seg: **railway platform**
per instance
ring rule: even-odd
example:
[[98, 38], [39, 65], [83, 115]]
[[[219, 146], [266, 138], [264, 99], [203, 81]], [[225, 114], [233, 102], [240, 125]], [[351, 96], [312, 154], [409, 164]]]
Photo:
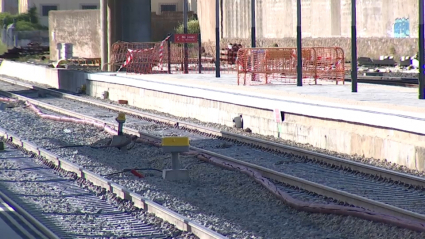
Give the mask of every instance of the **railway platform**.
[[349, 155], [361, 155], [365, 157], [383, 159], [415, 169], [425, 169], [425, 140], [425, 101], [418, 99], [417, 88], [364, 84], [358, 84], [358, 93], [351, 93], [351, 85], [348, 81], [343, 85], [330, 81], [320, 81], [316, 84], [306, 84], [302, 87], [298, 87], [294, 84], [275, 84], [251, 86], [238, 85], [235, 74], [223, 75], [220, 79], [211, 74], [137, 75], [113, 72], [88, 74], [88, 94], [100, 98], [106, 90], [111, 100], [125, 99], [133, 106], [169, 113], [176, 116], [194, 118], [206, 122], [233, 126], [235, 117], [242, 115], [244, 129], [249, 128], [250, 132], [265, 135], [270, 135], [294, 142], [310, 145], [327, 150]]
[[135, 75], [123, 73], [99, 73], [97, 74], [90, 74], [89, 79], [95, 81], [115, 83], [171, 93], [203, 98], [245, 106], [270, 110], [278, 110], [284, 112], [331, 119], [397, 129], [412, 132], [425, 133], [425, 128], [415, 123], [425, 123], [425, 100], [418, 100], [418, 92], [416, 88], [365, 84], [358, 84], [358, 93], [351, 93], [351, 83], [347, 82], [343, 85], [337, 85], [332, 81], [318, 81], [318, 84], [304, 84], [301, 88], [294, 84], [276, 84], [243, 86], [237, 84], [234, 74], [223, 75], [220, 79], [211, 74], [204, 74], [200, 75], [194, 74], [184, 75], [180, 74], [162, 75]]

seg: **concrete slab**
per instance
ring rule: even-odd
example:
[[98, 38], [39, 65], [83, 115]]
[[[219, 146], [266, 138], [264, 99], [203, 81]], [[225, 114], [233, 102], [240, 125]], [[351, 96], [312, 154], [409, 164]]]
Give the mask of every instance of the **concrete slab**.
[[[416, 108], [425, 109], [425, 101], [418, 100], [418, 90], [414, 88], [365, 84], [358, 84], [358, 93], [351, 93], [351, 83], [348, 82], [344, 85], [337, 85], [331, 81], [319, 81], [317, 85], [306, 85], [297, 88], [296, 84], [274, 84], [255, 86], [238, 86], [236, 82], [236, 74], [228, 74], [224, 75], [220, 78], [215, 78], [215, 76], [210, 74], [191, 74], [185, 75], [181, 74], [161, 75], [135, 75], [123, 73], [96, 73], [90, 75], [89, 79], [100, 79], [95, 76], [114, 76], [118, 78], [123, 78], [140, 80], [153, 81], [164, 83], [177, 84], [181, 86], [194, 87], [214, 87], [214, 89], [221, 89], [231, 93], [236, 93], [235, 90], [239, 93], [251, 93], [252, 96], [269, 95], [274, 95], [280, 98], [302, 98], [304, 102], [313, 102], [322, 101], [328, 103], [351, 105], [367, 105], [382, 108], [386, 108], [386, 104], [393, 105], [395, 109], [398, 106], [408, 106], [409, 108], [402, 107], [404, 111], [418, 111], [410, 108]], [[126, 84], [122, 80], [120, 84]]]
[[117, 147], [122, 150], [126, 150], [126, 146], [131, 143], [131, 140], [125, 136], [119, 135], [114, 135], [112, 138], [110, 145], [112, 147]]
[[165, 180], [174, 181], [182, 181], [189, 180], [189, 171], [185, 169], [165, 169], [167, 170], [163, 170], [163, 177]]

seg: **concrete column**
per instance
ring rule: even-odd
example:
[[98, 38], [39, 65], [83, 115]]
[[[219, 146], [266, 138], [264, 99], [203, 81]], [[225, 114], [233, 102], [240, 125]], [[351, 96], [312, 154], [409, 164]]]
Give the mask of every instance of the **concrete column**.
[[122, 7], [123, 1], [121, 0], [116, 0], [114, 6], [114, 13], [115, 37], [116, 37], [115, 39], [116, 41], [121, 40], [123, 40], [123, 36], [122, 13]]
[[101, 48], [101, 69], [103, 72], [106, 68], [108, 61], [108, 35], [107, 6], [107, 0], [100, 0], [100, 15], [101, 35], [101, 40], [100, 44]]
[[25, 13], [28, 12], [28, 0], [19, 0], [18, 11], [21, 15], [21, 13]]
[[[116, 26], [114, 17], [115, 15], [115, 4], [116, 0], [108, 0], [108, 7], [107, 11], [108, 21], [108, 44], [107, 42], [108, 48], [108, 59], [110, 62], [112, 51], [112, 45], [116, 40]], [[110, 65], [108, 65], [108, 71], [115, 71], [114, 66]]]

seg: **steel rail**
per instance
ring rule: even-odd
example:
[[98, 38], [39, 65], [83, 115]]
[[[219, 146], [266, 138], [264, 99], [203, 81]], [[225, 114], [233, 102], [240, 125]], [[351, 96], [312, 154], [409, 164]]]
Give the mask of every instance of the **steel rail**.
[[4, 193], [0, 191], [0, 196], [8, 205], [12, 206], [14, 210], [27, 220], [31, 225], [48, 238], [53, 239], [60, 239], [60, 237], [59, 237], [49, 229], [42, 223], [40, 222], [18, 204], [16, 203], [9, 197]]
[[[259, 166], [212, 152], [191, 146], [192, 150], [202, 153], [230, 162], [245, 166], [253, 169], [259, 172], [263, 177], [273, 179], [283, 183], [302, 188], [309, 191], [322, 195], [363, 208], [380, 213], [386, 214], [417, 222], [425, 222], [425, 215], [416, 213], [373, 200], [332, 188], [276, 171]], [[339, 162], [343, 165], [348, 162], [352, 167], [356, 166], [362, 169], [365, 167], [369, 172], [375, 172], [372, 170], [380, 170], [380, 174], [394, 175], [399, 177], [408, 178], [419, 180], [421, 178], [413, 176], [358, 163], [341, 159], [327, 155], [289, 146], [285, 146], [270, 142], [230, 133], [223, 133], [224, 138], [234, 137], [238, 140], [252, 142], [271, 148], [275, 147], [279, 150], [287, 152], [294, 152], [300, 155], [304, 155], [308, 157]], [[117, 126], [103, 120], [61, 108], [9, 92], [0, 91], [0, 94], [29, 102], [40, 107], [62, 114], [69, 116], [97, 122], [114, 127]], [[154, 141], [160, 141], [159, 137], [144, 133], [132, 128], [124, 127], [124, 132]]]

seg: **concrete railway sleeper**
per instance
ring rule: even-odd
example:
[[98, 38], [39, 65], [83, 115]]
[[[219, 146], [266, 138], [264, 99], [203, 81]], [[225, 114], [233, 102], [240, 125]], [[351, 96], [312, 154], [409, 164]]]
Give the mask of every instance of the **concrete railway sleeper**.
[[[372, 220], [384, 222], [399, 226], [421, 231], [424, 230], [423, 220], [423, 215], [415, 213], [378, 202], [333, 189], [298, 178], [241, 161], [200, 149], [192, 147], [197, 157], [203, 160], [226, 167], [238, 170], [253, 177], [276, 195], [281, 198], [288, 204], [296, 208], [312, 212], [331, 213], [335, 214], [352, 215]], [[331, 197], [344, 202], [367, 208], [375, 209], [377, 213], [366, 209], [342, 206], [313, 204], [307, 204], [293, 199], [289, 196], [277, 189], [268, 178], [276, 180], [299, 187], [303, 187], [316, 193], [327, 195], [332, 195]], [[12, 94], [13, 96], [54, 111], [60, 112], [61, 114], [70, 115], [87, 120], [95, 121], [100, 125], [104, 125], [108, 124], [107, 122], [70, 111], [65, 110], [30, 99]], [[139, 141], [147, 140], [152, 143], [159, 138], [151, 135], [140, 133], [136, 130], [128, 128], [124, 128], [126, 132], [140, 137]], [[283, 147], [283, 150], [290, 150], [307, 155], [307, 157], [320, 158], [326, 158], [329, 156], [300, 151], [299, 149]], [[417, 178], [392, 172], [387, 172], [384, 170], [379, 174], [394, 175], [407, 178], [413, 181], [421, 181]], [[206, 131], [210, 134], [211, 129], [203, 129], [198, 131]], [[367, 166], [369, 171], [373, 170], [372, 166]], [[239, 140], [235, 134], [233, 140]], [[192, 128], [194, 125], [186, 125], [188, 126]], [[361, 164], [355, 165], [360, 168]], [[262, 142], [263, 145], [269, 142]], [[337, 160], [341, 164], [342, 160]], [[221, 137], [225, 137], [223, 133]], [[242, 140], [249, 140], [246, 138]], [[376, 171], [381, 170], [377, 168]]]

